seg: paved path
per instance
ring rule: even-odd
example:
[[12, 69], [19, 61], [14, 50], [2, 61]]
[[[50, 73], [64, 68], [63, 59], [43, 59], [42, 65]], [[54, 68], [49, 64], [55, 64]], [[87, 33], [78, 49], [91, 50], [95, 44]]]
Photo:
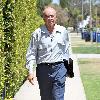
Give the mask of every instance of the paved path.
[[77, 60], [77, 56], [75, 55], [73, 55], [74, 63], [74, 70], [73, 68], [75, 76], [74, 78], [67, 78], [66, 83], [66, 89], [65, 96], [65, 100], [86, 100], [86, 98], [83, 86], [80, 76], [79, 66], [78, 65]]
[[[67, 78], [66, 80], [65, 95], [65, 100], [86, 100], [86, 99], [83, 86], [80, 76], [79, 68], [77, 62], [77, 55], [73, 55], [74, 63], [74, 70], [73, 68], [75, 75], [75, 77], [73, 78]], [[25, 82], [20, 89], [15, 95], [14, 100], [40, 100], [40, 96], [38, 86], [38, 84], [35, 78], [35, 85], [31, 85], [28, 81]]]

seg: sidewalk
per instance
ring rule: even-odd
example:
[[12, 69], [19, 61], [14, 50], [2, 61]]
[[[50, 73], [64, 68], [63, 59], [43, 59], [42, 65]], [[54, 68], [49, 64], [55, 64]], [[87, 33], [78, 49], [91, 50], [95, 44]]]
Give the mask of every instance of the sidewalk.
[[[75, 77], [73, 78], [68, 78], [66, 79], [65, 94], [65, 100], [86, 100], [86, 99], [83, 86], [80, 76], [79, 68], [77, 62], [77, 56], [75, 55], [73, 55], [74, 63], [74, 71]], [[35, 85], [31, 85], [27, 80], [21, 87], [20, 90], [16, 93], [14, 99], [12, 100], [40, 100], [40, 96], [38, 86], [38, 84], [35, 78]]]
[[65, 100], [68, 100], [66, 99], [71, 100], [86, 100], [86, 98], [83, 85], [81, 80], [80, 75], [79, 67], [77, 61], [77, 56], [75, 55], [73, 55], [74, 63], [74, 70], [73, 68], [75, 76], [74, 78], [67, 78], [66, 83], [65, 96]]

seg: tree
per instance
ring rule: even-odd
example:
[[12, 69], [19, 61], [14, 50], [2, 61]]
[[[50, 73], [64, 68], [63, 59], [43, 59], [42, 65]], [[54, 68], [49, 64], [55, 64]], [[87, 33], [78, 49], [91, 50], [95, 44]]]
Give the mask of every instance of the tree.
[[51, 0], [37, 0], [37, 4], [38, 14], [42, 16], [42, 12], [44, 8], [44, 6], [48, 5], [53, 1]]
[[70, 19], [69, 20], [69, 25], [73, 26], [74, 25], [76, 24], [77, 16], [80, 15], [81, 11], [81, 1], [79, 0], [60, 0], [60, 3], [61, 7], [69, 9], [68, 10], [68, 14]]
[[64, 8], [68, 7], [70, 0], [60, 0], [60, 4], [62, 8]]
[[68, 19], [69, 21], [68, 14], [68, 9], [67, 8], [63, 8], [60, 6], [56, 4], [50, 4], [50, 6], [51, 6], [56, 10], [57, 14], [57, 24], [59, 24], [65, 26], [65, 27], [68, 26]]

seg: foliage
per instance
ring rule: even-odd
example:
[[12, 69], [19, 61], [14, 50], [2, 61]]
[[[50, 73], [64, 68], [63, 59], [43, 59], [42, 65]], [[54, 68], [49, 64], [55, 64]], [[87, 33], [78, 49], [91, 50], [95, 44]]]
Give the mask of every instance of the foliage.
[[[1, 35], [3, 36], [2, 39], [3, 42], [2, 49], [1, 49], [4, 55], [2, 58], [0, 58], [2, 62], [1, 61], [2, 65], [0, 65], [0, 73], [2, 70], [2, 74], [1, 75], [5, 74], [4, 76], [4, 80], [2, 77], [0, 77], [0, 91], [1, 93], [3, 86], [4, 88], [4, 82], [5, 80], [5, 87], [6, 93], [5, 97], [9, 99], [10, 98], [14, 96], [14, 95], [22, 84], [23, 84], [23, 80], [24, 80], [27, 74], [27, 71], [25, 67], [25, 56], [29, 41], [31, 34], [34, 30], [42, 24], [43, 24], [43, 20], [42, 19], [37, 13], [36, 0], [4, 0], [6, 1], [1, 3], [4, 5], [0, 8], [2, 9], [3, 7], [3, 26], [0, 26], [0, 28], [4, 28], [0, 30], [1, 31], [3, 31]], [[3, 34], [4, 31], [4, 35]], [[4, 53], [3, 51], [4, 49]], [[4, 62], [3, 60], [4, 58]], [[3, 72], [4, 70], [4, 74]], [[2, 87], [1, 85], [2, 83]], [[2, 20], [2, 17], [1, 18]]]
[[[2, 8], [3, 4], [1, 2], [0, 5], [0, 95], [3, 90], [5, 77], [4, 76], [4, 66], [3, 68], [4, 62], [4, 57], [3, 50], [4, 52], [3, 48], [4, 50], [3, 41], [4, 35], [2, 27], [3, 23], [3, 19]], [[1, 96], [0, 99], [1, 100]]]
[[[14, 27], [13, 18], [12, 14], [14, 7], [13, 3], [9, 0], [7, 0], [4, 5], [3, 8], [2, 12], [3, 10], [3, 22], [4, 30], [3, 28], [4, 34], [4, 43], [3, 41], [4, 45], [4, 58], [5, 56], [4, 63], [4, 72], [5, 76], [4, 74], [5, 78], [5, 83], [4, 83], [6, 91], [10, 91], [10, 89], [13, 90], [15, 90], [11, 87], [13, 86], [12, 81], [13, 83], [13, 78], [14, 72], [11, 71], [11, 68], [15, 66], [15, 62], [14, 62], [15, 60], [13, 62], [14, 57], [15, 59], [14, 45], [15, 40], [14, 33], [14, 29], [13, 31]], [[11, 96], [11, 93], [10, 92], [6, 92], [7, 94], [6, 93], [7, 97], [9, 93]]]
[[43, 10], [45, 6], [49, 5], [52, 1], [53, 0], [37, 0], [37, 2], [38, 14], [40, 14], [42, 17], [42, 13], [41, 13]]
[[[78, 20], [77, 20], [79, 15], [83, 14], [82, 13], [82, 1], [80, 0], [60, 0], [60, 3], [61, 7], [66, 8], [68, 9], [69, 23], [70, 26], [72, 26], [76, 25]], [[85, 8], [84, 7], [84, 9], [85, 9]]]
[[78, 17], [78, 21], [82, 21], [82, 15], [78, 15], [77, 19]]
[[60, 4], [62, 8], [64, 8], [68, 7], [70, 0], [60, 0]]

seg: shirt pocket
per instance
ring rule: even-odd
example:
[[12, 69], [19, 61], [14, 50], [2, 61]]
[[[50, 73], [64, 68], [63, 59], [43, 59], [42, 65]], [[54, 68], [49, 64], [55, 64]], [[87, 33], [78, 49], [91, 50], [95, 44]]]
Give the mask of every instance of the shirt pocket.
[[61, 34], [57, 34], [56, 39], [58, 44], [63, 45], [65, 45], [65, 43], [64, 39], [63, 39]]
[[38, 49], [42, 50], [47, 48], [45, 44], [41, 43], [39, 43], [38, 48]]
[[48, 46], [48, 39], [43, 37], [42, 37], [40, 41], [39, 42], [38, 48], [42, 50], [47, 48]]

